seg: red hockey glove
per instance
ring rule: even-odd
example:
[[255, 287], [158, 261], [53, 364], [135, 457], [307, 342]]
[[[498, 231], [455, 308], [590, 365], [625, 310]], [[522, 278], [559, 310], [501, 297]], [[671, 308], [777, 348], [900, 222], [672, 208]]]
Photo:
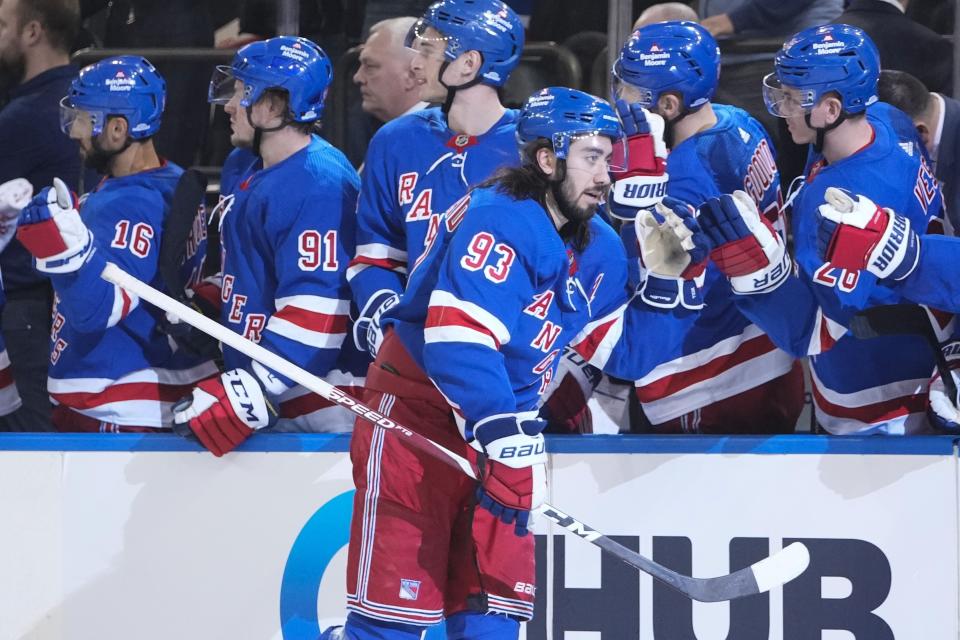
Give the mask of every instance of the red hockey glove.
[[627, 105], [623, 100], [618, 100], [616, 106], [627, 137], [627, 170], [623, 172], [611, 172], [614, 182], [608, 206], [611, 215], [620, 219], [630, 221], [636, 217], [638, 210], [652, 207], [664, 197], [669, 176], [666, 172], [667, 149], [663, 141], [664, 122], [661, 117], [646, 110], [638, 104]]
[[882, 279], [900, 280], [907, 277], [918, 264], [920, 242], [919, 237], [911, 228], [910, 220], [889, 210], [881, 208], [864, 196], [858, 196], [844, 190], [831, 187], [825, 193], [826, 203], [818, 207], [818, 252], [823, 260], [836, 267], [853, 271], [865, 269]]
[[736, 191], [732, 194], [710, 199], [700, 207], [698, 221], [715, 247], [710, 256], [724, 274], [729, 278], [733, 291], [738, 294], [752, 294], [763, 293], [773, 290], [785, 281], [791, 273], [792, 263], [780, 235], [766, 217], [760, 214], [753, 200], [744, 191]]
[[70, 273], [80, 268], [94, 250], [92, 235], [81, 219], [75, 199], [63, 181], [54, 177], [54, 186], [44, 188], [20, 213], [17, 238], [36, 259], [36, 269], [48, 273]]
[[243, 369], [235, 369], [200, 382], [190, 395], [177, 402], [173, 408], [174, 416], [173, 430], [180, 435], [193, 434], [208, 450], [218, 457], [233, 450], [257, 430], [273, 426], [277, 418], [277, 411], [267, 396], [262, 385], [255, 376]]
[[514, 524], [516, 536], [527, 536], [530, 511], [540, 506], [545, 499], [546, 489], [545, 463], [546, 459], [544, 440], [541, 432], [546, 425], [545, 421], [538, 419], [521, 420], [517, 415], [498, 415], [479, 421], [474, 427], [475, 444], [484, 454], [481, 458], [481, 483], [477, 490], [477, 505], [487, 510], [506, 524]]

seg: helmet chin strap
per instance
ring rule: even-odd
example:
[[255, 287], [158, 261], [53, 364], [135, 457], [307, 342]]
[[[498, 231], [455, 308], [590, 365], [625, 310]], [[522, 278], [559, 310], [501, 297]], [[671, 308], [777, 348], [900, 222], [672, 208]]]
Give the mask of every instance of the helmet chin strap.
[[811, 112], [807, 111], [804, 116], [806, 125], [811, 129], [815, 130], [817, 135], [814, 144], [814, 150], [818, 153], [822, 153], [826, 133], [836, 128], [846, 120], [847, 116], [846, 111], [842, 111], [836, 121], [823, 127], [814, 127], [811, 122]]
[[444, 59], [440, 67], [438, 74], [438, 82], [447, 90], [447, 96], [441, 108], [443, 114], [447, 115], [451, 107], [457, 91], [469, 88], [480, 83], [481, 80], [479, 70], [476, 76], [471, 80], [463, 84], [454, 86], [447, 85], [442, 79], [443, 75], [450, 64], [449, 60]]
[[251, 111], [253, 106], [248, 106], [245, 111], [248, 122], [254, 130], [254, 135], [252, 145], [252, 151], [256, 156], [260, 156], [260, 150], [263, 132], [271, 132], [279, 130], [285, 127], [293, 121], [285, 114], [281, 123], [273, 127], [258, 127], [253, 124]]

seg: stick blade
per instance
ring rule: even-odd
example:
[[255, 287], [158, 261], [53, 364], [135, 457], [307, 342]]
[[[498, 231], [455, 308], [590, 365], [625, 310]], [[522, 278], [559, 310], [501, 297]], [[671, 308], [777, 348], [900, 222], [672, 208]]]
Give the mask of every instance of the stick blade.
[[794, 542], [779, 552], [756, 563], [751, 566], [757, 583], [758, 593], [762, 593], [786, 583], [796, 578], [806, 570], [810, 562], [810, 556], [808, 548], [802, 542]]

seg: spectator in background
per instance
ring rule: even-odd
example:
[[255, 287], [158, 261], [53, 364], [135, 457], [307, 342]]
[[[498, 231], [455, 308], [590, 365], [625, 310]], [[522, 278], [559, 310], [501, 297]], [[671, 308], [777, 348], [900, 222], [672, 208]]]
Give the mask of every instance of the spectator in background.
[[960, 147], [960, 102], [935, 92], [930, 92], [917, 78], [903, 71], [883, 70], [880, 75], [878, 90], [879, 98], [907, 113], [912, 119], [932, 161], [936, 178], [940, 181], [948, 214], [955, 233], [960, 229], [960, 197], [957, 154]]
[[750, 37], [767, 37], [792, 34], [809, 27], [830, 22], [842, 12], [843, 0], [703, 0], [701, 7], [702, 25], [716, 37], [731, 35], [738, 35]]
[[634, 24], [633, 29], [635, 30], [647, 25], [660, 22], [675, 21], [683, 21], [698, 22], [698, 16], [695, 10], [688, 5], [680, 2], [666, 2], [652, 5], [642, 12]]
[[[103, 45], [108, 48], [181, 47], [213, 47], [213, 23], [206, 3], [193, 0], [82, 0], [83, 14], [88, 16], [102, 9], [106, 9], [106, 31], [103, 37]], [[193, 165], [206, 131], [209, 111], [204, 99], [210, 63], [161, 61], [156, 62], [157, 71], [166, 79], [166, 122], [154, 141], [161, 156], [185, 167]]]
[[[0, 112], [0, 183], [23, 177], [38, 188], [49, 184], [58, 175], [72, 188], [77, 189], [81, 166], [78, 146], [60, 131], [59, 105], [78, 69], [69, 64], [69, 53], [79, 28], [80, 14], [77, 0], [3, 0], [0, 4], [0, 84], [9, 101]], [[49, 279], [33, 270], [31, 255], [15, 239], [0, 256], [7, 301], [2, 313], [2, 328], [23, 404], [19, 410], [0, 419], [0, 431], [50, 430], [51, 408], [46, 385], [52, 296]]]
[[413, 50], [404, 46], [405, 37], [417, 19], [413, 17], [401, 17], [382, 21], [374, 25], [362, 47], [359, 59], [360, 65], [353, 77], [353, 82], [358, 85], [361, 93], [363, 111], [386, 123], [400, 116], [428, 107], [428, 103], [420, 100], [418, 83], [411, 69]]
[[952, 89], [953, 45], [951, 40], [916, 22], [905, 14], [908, 0], [851, 0], [846, 10], [834, 22], [861, 27], [878, 47], [883, 68], [905, 71], [916, 77], [931, 91], [950, 94]]

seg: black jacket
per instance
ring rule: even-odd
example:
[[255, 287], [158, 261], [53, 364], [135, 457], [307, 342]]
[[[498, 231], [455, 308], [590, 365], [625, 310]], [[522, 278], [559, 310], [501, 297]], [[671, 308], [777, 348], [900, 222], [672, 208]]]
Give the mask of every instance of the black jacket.
[[847, 10], [837, 18], [835, 22], [860, 27], [870, 36], [880, 51], [882, 68], [906, 71], [921, 80], [929, 90], [950, 95], [952, 86], [953, 46], [950, 40], [915, 22], [893, 6], [880, 0], [851, 0]]

